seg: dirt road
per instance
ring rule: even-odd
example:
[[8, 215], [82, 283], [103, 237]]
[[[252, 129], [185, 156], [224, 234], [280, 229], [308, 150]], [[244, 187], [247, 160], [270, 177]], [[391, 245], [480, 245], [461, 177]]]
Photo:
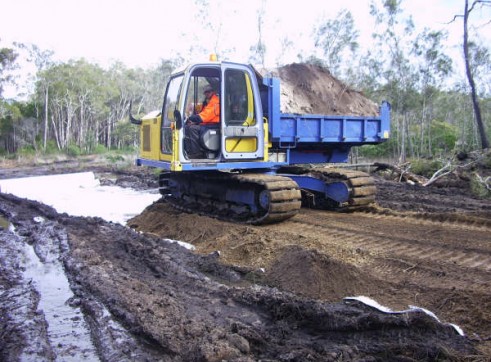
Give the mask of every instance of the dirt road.
[[[338, 213], [305, 209], [291, 220], [279, 224], [263, 226], [239, 225], [177, 211], [165, 203], [155, 203], [128, 224], [137, 231], [94, 218], [77, 218], [58, 214], [49, 207], [0, 194], [0, 215], [17, 229], [14, 235], [5, 226], [0, 230], [1, 258], [0, 298], [2, 307], [0, 359], [13, 360], [26, 356], [38, 360], [52, 360], [61, 351], [50, 344], [42, 311], [38, 310], [36, 292], [15, 266], [19, 263], [18, 243], [29, 243], [41, 254], [57, 249], [75, 295], [70, 304], [80, 307], [88, 324], [97, 355], [103, 360], [219, 361], [224, 360], [246, 361], [413, 360], [463, 360], [486, 361], [491, 357], [491, 202], [470, 197], [464, 190], [426, 188], [397, 184], [379, 179], [378, 206], [366, 212]], [[343, 297], [365, 295], [396, 311], [414, 305], [432, 310], [442, 323], [421, 312], [388, 314]], [[161, 238], [178, 239], [195, 245], [196, 251], [192, 252]], [[446, 323], [456, 323], [466, 332], [464, 338]], [[78, 356], [76, 348], [63, 350], [69, 356]], [[129, 183], [136, 175], [127, 175], [124, 180]]]

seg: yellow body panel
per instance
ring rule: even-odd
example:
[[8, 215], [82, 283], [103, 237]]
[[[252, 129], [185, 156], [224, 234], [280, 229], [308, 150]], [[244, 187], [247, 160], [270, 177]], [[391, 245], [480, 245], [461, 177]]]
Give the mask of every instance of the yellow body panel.
[[178, 130], [174, 128], [172, 134], [172, 145], [173, 153], [170, 155], [165, 155], [171, 157], [171, 171], [181, 171], [182, 169], [182, 165], [179, 160], [179, 148], [180, 150], [179, 141], [179, 132]]
[[230, 153], [235, 152], [239, 153], [246, 152], [253, 152], [257, 150], [257, 137], [228, 137], [226, 140], [226, 151]]
[[173, 153], [163, 153], [161, 149], [161, 125], [162, 119], [160, 114], [156, 116], [149, 114], [142, 118], [142, 123], [140, 129], [140, 157], [151, 160], [166, 161], [170, 163], [172, 171], [178, 171], [182, 170], [182, 166], [179, 160], [179, 156], [177, 150], [179, 150], [179, 131], [172, 128], [172, 147]]
[[159, 160], [160, 156], [160, 139], [161, 119], [160, 115], [156, 116], [146, 115], [142, 120], [140, 131], [140, 153], [141, 157], [148, 159]]
[[269, 125], [266, 118], [264, 118], [264, 123], [263, 121], [264, 127], [264, 156], [263, 161], [266, 162], [268, 161], [269, 157], [269, 148], [272, 147], [272, 144], [269, 139]]
[[252, 89], [252, 85], [251, 84], [250, 79], [247, 75], [245, 79], [246, 80], [247, 92], [248, 105], [247, 106], [248, 110], [248, 114], [247, 118], [244, 123], [245, 126], [251, 126], [255, 124], [254, 113], [254, 104], [253, 100], [254, 100]]

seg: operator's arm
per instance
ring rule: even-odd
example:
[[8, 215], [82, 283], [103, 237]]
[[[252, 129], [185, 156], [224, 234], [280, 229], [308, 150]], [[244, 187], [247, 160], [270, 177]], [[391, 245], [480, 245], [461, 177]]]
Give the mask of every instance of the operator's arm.
[[209, 102], [199, 114], [200, 119], [204, 123], [218, 123], [219, 121], [220, 109], [219, 104], [219, 100], [217, 95], [213, 95]]

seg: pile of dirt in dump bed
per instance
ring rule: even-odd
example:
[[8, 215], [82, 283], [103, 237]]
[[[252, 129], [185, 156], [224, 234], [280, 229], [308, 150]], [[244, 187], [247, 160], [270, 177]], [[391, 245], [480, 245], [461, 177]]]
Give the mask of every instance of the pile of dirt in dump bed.
[[[42, 311], [37, 311], [37, 300], [35, 295], [28, 302], [16, 299], [17, 294], [8, 292], [23, 285], [27, 288], [29, 284], [22, 281], [22, 276], [17, 270], [4, 270], [5, 261], [21, 257], [14, 248], [4, 248], [12, 243], [30, 243], [36, 251], [41, 250], [44, 236], [57, 246], [77, 300], [91, 329], [92, 338], [101, 359], [111, 361], [134, 360], [189, 361], [262, 361], [417, 360], [459, 360], [476, 352], [469, 340], [457, 334], [451, 326], [441, 324], [421, 311], [392, 314], [383, 313], [358, 301], [343, 301], [332, 303], [303, 297], [251, 282], [260, 279], [257, 271], [221, 264], [216, 254], [199, 255], [167, 240], [142, 234], [123, 226], [94, 218], [73, 217], [57, 213], [48, 206], [0, 193], [0, 215], [14, 225], [16, 232], [0, 227], [0, 265], [2, 269], [0, 281], [0, 306], [2, 318], [0, 322], [0, 359], [16, 360], [27, 351], [31, 359], [51, 361], [53, 354], [44, 332]], [[14, 315], [27, 306], [40, 317], [37, 322], [18, 323]], [[336, 271], [332, 278], [343, 277], [351, 271], [341, 264], [327, 261]], [[317, 258], [297, 248], [292, 248], [293, 257], [306, 261]], [[112, 329], [108, 317], [118, 320], [126, 331]], [[111, 317], [101, 311], [97, 303], [101, 303], [110, 311]], [[279, 268], [283, 269], [290, 262], [280, 262]]]
[[339, 115], [368, 116], [374, 116], [378, 114], [378, 105], [364, 96], [361, 92], [352, 89], [333, 76], [328, 69], [312, 64], [299, 63], [289, 64], [269, 72], [270, 75], [281, 78], [281, 92], [280, 99], [282, 112], [287, 113], [314, 114]]

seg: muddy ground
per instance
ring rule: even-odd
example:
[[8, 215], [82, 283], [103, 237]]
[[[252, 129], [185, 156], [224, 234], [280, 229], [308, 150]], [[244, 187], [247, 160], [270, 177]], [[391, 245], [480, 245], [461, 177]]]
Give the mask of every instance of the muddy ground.
[[[67, 303], [80, 311], [89, 328], [97, 358], [108, 361], [141, 360], [182, 361], [397, 361], [448, 360], [489, 361], [491, 355], [491, 201], [474, 198], [465, 187], [422, 187], [398, 183], [376, 176], [378, 187], [377, 206], [363, 212], [341, 213], [304, 209], [291, 220], [279, 224], [263, 226], [239, 225], [177, 211], [163, 202], [157, 202], [129, 222], [129, 228], [94, 218], [70, 217], [38, 203], [0, 193], [0, 271], [0, 360], [77, 360], [86, 353], [78, 347], [76, 338], [65, 346], [53, 346], [47, 334], [47, 321], [39, 308], [37, 291], [23, 273], [20, 244], [31, 244], [42, 261], [61, 260], [74, 295]], [[153, 173], [136, 170], [105, 169], [98, 166], [94, 169], [107, 182], [146, 188], [155, 186]], [[345, 296], [367, 296], [394, 310], [405, 310], [411, 304], [435, 312], [442, 323], [420, 311], [388, 314]], [[190, 251], [165, 239], [177, 239], [193, 244], [197, 250]], [[461, 336], [448, 323], [455, 323], [463, 329], [465, 336]], [[8, 177], [8, 170], [2, 169], [0, 177]], [[111, 171], [118, 173], [116, 180], [108, 176]], [[21, 174], [30, 174], [28, 166]]]

